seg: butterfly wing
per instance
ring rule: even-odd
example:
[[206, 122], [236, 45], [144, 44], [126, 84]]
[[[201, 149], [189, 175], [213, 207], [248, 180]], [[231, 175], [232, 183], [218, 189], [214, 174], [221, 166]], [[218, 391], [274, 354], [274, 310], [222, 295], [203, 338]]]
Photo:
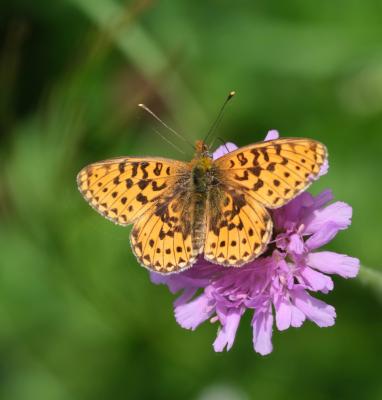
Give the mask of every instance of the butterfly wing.
[[323, 164], [327, 157], [327, 151], [324, 145], [314, 140], [295, 138], [284, 138], [255, 144], [240, 148], [219, 158], [215, 162], [221, 174], [221, 180], [246, 193], [255, 200], [268, 208], [277, 208], [285, 204], [307, 188], [318, 175]]
[[156, 203], [166, 192], [171, 191], [178, 180], [186, 172], [187, 164], [177, 161], [158, 158], [135, 158], [118, 158], [94, 163], [82, 169], [77, 177], [78, 188], [84, 197], [93, 208], [102, 215], [113, 222], [125, 226], [140, 218], [143, 214], [153, 207]]
[[161, 198], [154, 208], [148, 212], [140, 219], [135, 223], [130, 237], [132, 248], [137, 258], [143, 266], [156, 272], [165, 274], [170, 273], [179, 272], [190, 267], [195, 263], [197, 255], [200, 253], [200, 246], [197, 245], [198, 239], [193, 231], [193, 222], [195, 216], [193, 212], [193, 197], [191, 192], [187, 190], [187, 186], [180, 183], [175, 187], [175, 191]]
[[263, 253], [270, 238], [272, 231], [272, 221], [266, 209], [247, 194], [226, 186], [220, 193], [212, 194], [208, 205], [207, 220], [207, 227], [205, 240], [204, 257], [211, 262], [227, 266], [240, 266], [251, 261]]
[[219, 189], [212, 191], [210, 196], [205, 245], [205, 258], [215, 263], [230, 266], [240, 266], [254, 259], [264, 252], [272, 234], [272, 222], [266, 208], [277, 208], [285, 204], [307, 188], [318, 175], [327, 155], [326, 147], [315, 140], [286, 138], [250, 145], [231, 152], [216, 160], [215, 165], [218, 172]]

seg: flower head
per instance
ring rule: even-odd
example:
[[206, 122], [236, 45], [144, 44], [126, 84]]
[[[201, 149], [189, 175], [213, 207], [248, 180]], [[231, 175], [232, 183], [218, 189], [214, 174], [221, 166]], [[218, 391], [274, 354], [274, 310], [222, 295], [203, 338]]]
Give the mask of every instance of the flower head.
[[[219, 324], [219, 330], [213, 346], [215, 351], [228, 350], [232, 347], [241, 317], [249, 308], [253, 310], [252, 326], [253, 332], [253, 344], [255, 351], [263, 355], [272, 352], [272, 335], [274, 322], [278, 330], [283, 330], [293, 327], [300, 327], [307, 318], [322, 328], [334, 325], [336, 314], [333, 307], [311, 296], [310, 292], [318, 292], [327, 293], [333, 289], [333, 282], [328, 274], [337, 274], [345, 278], [355, 277], [359, 269], [358, 259], [328, 251], [316, 251], [322, 246], [332, 240], [339, 231], [347, 228], [351, 222], [352, 208], [343, 202], [330, 203], [333, 197], [329, 189], [315, 197], [305, 191], [286, 205], [273, 211], [274, 229], [275, 234], [266, 253], [262, 256], [240, 268], [224, 267], [207, 262], [202, 258], [190, 269], [176, 275], [164, 276], [152, 272], [151, 278], [154, 283], [167, 285], [172, 293], [183, 291], [174, 304], [176, 321], [184, 328], [193, 330], [208, 319]], [[234, 144], [228, 143], [215, 150], [214, 159], [236, 148]], [[277, 131], [270, 131], [265, 140], [271, 140], [278, 137]], [[321, 170], [321, 174], [326, 173], [328, 167], [326, 163]]]

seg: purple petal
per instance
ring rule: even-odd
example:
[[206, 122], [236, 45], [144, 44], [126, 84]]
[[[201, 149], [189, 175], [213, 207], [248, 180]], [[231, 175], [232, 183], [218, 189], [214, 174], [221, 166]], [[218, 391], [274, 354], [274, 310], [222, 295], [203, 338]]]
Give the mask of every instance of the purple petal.
[[314, 216], [313, 213], [316, 209], [323, 207], [327, 203], [332, 200], [333, 196], [331, 190], [326, 189], [314, 198], [309, 192], [304, 192], [291, 201], [285, 206], [275, 210], [273, 210], [274, 221], [277, 228], [287, 230], [297, 224], [308, 224]]
[[310, 290], [317, 291], [322, 291], [323, 293], [327, 293], [332, 290], [334, 286], [331, 278], [327, 276], [308, 267], [300, 269], [300, 274], [304, 280], [306, 284], [310, 287]]
[[218, 333], [217, 337], [213, 344], [214, 349], [217, 353], [223, 351], [226, 346], [227, 350], [230, 350], [235, 340], [236, 332], [238, 328], [242, 313], [240, 309], [234, 308], [230, 308], [226, 314], [224, 324], [220, 329]]
[[268, 141], [278, 139], [279, 137], [279, 132], [276, 130], [269, 130], [267, 134], [264, 140], [264, 141]]
[[256, 310], [254, 316], [252, 320], [253, 332], [253, 343], [255, 351], [262, 355], [265, 355], [271, 353], [273, 348], [271, 339], [272, 335], [273, 317], [271, 306], [271, 305], [264, 311]]
[[333, 274], [337, 274], [345, 278], [354, 278], [358, 274], [360, 266], [360, 261], [356, 258], [350, 257], [346, 255], [336, 253], [328, 251], [322, 251], [324, 252], [309, 253], [307, 259], [307, 264], [312, 267], [325, 273]]
[[341, 229], [345, 229], [351, 224], [352, 208], [345, 203], [341, 202], [336, 202], [326, 207], [315, 211], [314, 213], [303, 221], [305, 228], [303, 233], [310, 234], [314, 233], [320, 230], [329, 223], [333, 224], [337, 224], [339, 230]]
[[289, 328], [291, 324], [292, 320], [292, 306], [290, 303], [289, 299], [284, 298], [286, 297], [282, 297], [275, 303], [276, 319], [276, 324], [277, 328], [281, 331]]
[[194, 296], [198, 289], [199, 288], [195, 288], [189, 287], [190, 288], [185, 288], [182, 293], [174, 302], [174, 307], [177, 307], [186, 303]]
[[177, 322], [184, 328], [194, 330], [203, 322], [211, 317], [214, 312], [215, 308], [215, 302], [210, 299], [204, 294], [202, 294], [191, 302], [184, 304], [175, 307], [175, 317]]
[[309, 238], [305, 243], [306, 247], [310, 250], [312, 250], [320, 247], [326, 244], [332, 240], [335, 237], [339, 230], [338, 225], [334, 223], [328, 223], [327, 225], [322, 228], [317, 232], [310, 237]]
[[173, 293], [175, 293], [183, 289], [190, 289], [205, 288], [209, 284], [211, 277], [215, 275], [218, 268], [218, 266], [211, 263], [207, 263], [203, 260], [198, 260], [196, 264], [190, 269], [179, 273], [168, 275], [161, 274], [153, 272], [150, 272], [150, 277], [151, 281], [155, 284], [164, 284], [168, 286], [169, 290]]
[[322, 207], [328, 203], [333, 200], [333, 194], [331, 189], [326, 189], [313, 198], [313, 205], [314, 209], [317, 209]]
[[168, 278], [170, 278], [166, 275], [161, 274], [153, 272], [150, 272], [150, 279], [152, 283], [157, 284], [167, 284]]
[[326, 327], [334, 325], [336, 315], [335, 310], [332, 306], [325, 303], [320, 300], [314, 298], [308, 294], [305, 290], [301, 289], [296, 289], [291, 292], [292, 299], [294, 304], [299, 309], [305, 314], [307, 318], [311, 320], [321, 327]]
[[233, 151], [238, 148], [234, 143], [227, 142], [227, 143], [218, 147], [213, 154], [213, 159], [216, 160], [216, 159], [221, 157], [226, 154]]
[[304, 253], [304, 243], [301, 238], [300, 235], [296, 234], [292, 234], [290, 237], [290, 239], [288, 247], [288, 251], [295, 254], [300, 255]]
[[189, 286], [191, 287], [195, 287], [196, 286], [189, 284], [191, 283], [187, 283], [187, 277], [182, 273], [169, 275], [165, 275], [153, 272], [150, 272], [150, 277], [151, 281], [155, 284], [162, 284], [167, 285], [171, 293], [175, 293]]
[[277, 228], [284, 230], [287, 230], [294, 225], [300, 222], [300, 215], [304, 210], [314, 206], [314, 199], [312, 195], [308, 192], [304, 192], [298, 196], [287, 204], [279, 209], [273, 210], [274, 221]]
[[291, 316], [291, 326], [296, 328], [301, 327], [306, 318], [304, 313], [294, 305], [292, 303], [291, 308], [292, 313]]
[[173, 274], [174, 277], [181, 276], [186, 277], [187, 281], [191, 282], [195, 286], [200, 287], [204, 287], [209, 284], [211, 278], [215, 276], [218, 271], [223, 272], [226, 268], [207, 261], [200, 255], [199, 258], [192, 268], [188, 269], [185, 271], [177, 274]]
[[321, 168], [317, 177], [316, 176], [316, 180], [320, 178], [322, 176], [328, 173], [329, 168], [329, 164], [328, 159], [325, 159], [325, 160], [322, 166], [321, 167]]

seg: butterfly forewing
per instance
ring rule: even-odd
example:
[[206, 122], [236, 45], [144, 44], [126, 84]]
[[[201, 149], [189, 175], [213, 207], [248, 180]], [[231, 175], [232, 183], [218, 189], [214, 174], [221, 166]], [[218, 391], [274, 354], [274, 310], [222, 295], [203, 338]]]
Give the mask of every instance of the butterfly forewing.
[[216, 164], [222, 172], [223, 179], [235, 187], [245, 191], [254, 199], [268, 208], [277, 208], [283, 205], [295, 197], [309, 186], [312, 181], [317, 177], [328, 154], [324, 145], [314, 140], [306, 139], [285, 138], [251, 145], [238, 149], [216, 160]]
[[77, 177], [77, 181], [80, 192], [93, 208], [102, 215], [114, 222], [121, 225], [128, 225], [150, 210], [157, 201], [168, 191], [172, 191], [178, 176], [186, 170], [186, 164], [178, 161], [157, 158], [118, 158], [92, 164], [81, 170]]

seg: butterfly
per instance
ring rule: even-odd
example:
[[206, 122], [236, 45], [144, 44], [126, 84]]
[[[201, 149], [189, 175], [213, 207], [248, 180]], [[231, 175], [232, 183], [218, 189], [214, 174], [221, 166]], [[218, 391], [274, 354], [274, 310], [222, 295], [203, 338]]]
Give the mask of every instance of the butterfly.
[[100, 214], [115, 223], [123, 226], [134, 224], [130, 234], [132, 250], [140, 264], [150, 270], [164, 274], [176, 273], [190, 268], [202, 252], [207, 261], [225, 266], [239, 267], [255, 259], [265, 251], [272, 236], [273, 225], [269, 210], [281, 207], [305, 190], [318, 175], [327, 157], [327, 151], [324, 145], [314, 140], [302, 138], [283, 138], [252, 144], [232, 151], [214, 160], [205, 141], [197, 141], [195, 145], [195, 157], [189, 162], [185, 162], [162, 158], [146, 157], [122, 157], [94, 163], [82, 169], [77, 176], [78, 188], [87, 202]]

